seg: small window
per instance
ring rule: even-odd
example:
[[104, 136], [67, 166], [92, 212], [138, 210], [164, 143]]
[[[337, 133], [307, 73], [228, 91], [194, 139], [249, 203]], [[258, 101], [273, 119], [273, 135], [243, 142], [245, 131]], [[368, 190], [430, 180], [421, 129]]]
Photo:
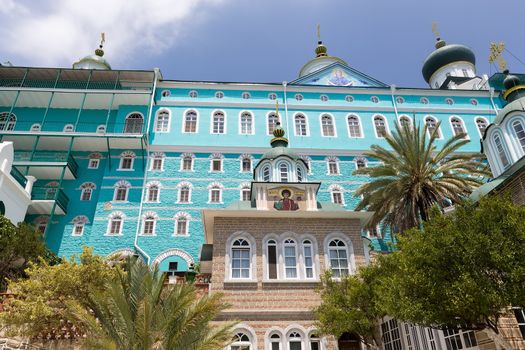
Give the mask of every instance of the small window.
[[218, 111], [213, 114], [212, 127], [212, 133], [215, 134], [224, 134], [225, 132], [225, 115], [222, 111]]
[[188, 96], [191, 98], [197, 98], [198, 96], [198, 92], [194, 90], [193, 90], [189, 92]]
[[335, 128], [334, 124], [333, 119], [330, 115], [323, 115], [321, 118], [321, 122], [322, 136], [329, 137], [334, 137], [335, 135]]
[[240, 117], [240, 128], [241, 126], [240, 134], [246, 135], [250, 135], [253, 134], [253, 117], [251, 113], [249, 112], [243, 112]]
[[425, 97], [423, 97], [420, 99], [420, 103], [423, 104], [429, 104], [429, 99]]
[[283, 182], [288, 182], [289, 180], [289, 169], [287, 164], [285, 163], [281, 163], [279, 166], [280, 177], [280, 181]]
[[181, 203], [190, 203], [190, 186], [188, 185], [182, 185], [179, 189], [178, 202]]
[[468, 73], [467, 69], [462, 69], [462, 72], [464, 77], [468, 77], [469, 76]]
[[115, 189], [114, 201], [126, 201], [127, 199], [128, 187], [124, 186], [120, 186]]
[[372, 238], [381, 238], [380, 232], [378, 226], [371, 228], [366, 232], [368, 232], [368, 236]]
[[477, 106], [478, 105], [478, 101], [475, 99], [471, 99], [470, 102], [473, 106]]
[[277, 279], [277, 244], [275, 240], [269, 240], [267, 243], [267, 250], [268, 278], [271, 279]]
[[451, 119], [451, 123], [453, 131], [455, 136], [462, 135], [463, 135], [463, 138], [466, 138], [467, 136], [464, 129], [462, 121], [458, 118], [455, 118], [455, 117]]
[[292, 332], [289, 336], [289, 350], [302, 350], [302, 342], [301, 335], [297, 332]]
[[120, 161], [120, 165], [118, 170], [133, 170], [133, 166], [135, 155], [131, 152], [123, 152], [121, 155]]
[[250, 157], [246, 156], [247, 157], [243, 157], [241, 161], [241, 172], [251, 172], [252, 170], [252, 162]]
[[298, 182], [302, 182], [303, 180], [303, 172], [301, 168], [301, 167], [298, 166], [296, 169], [297, 179]]
[[275, 100], [277, 99], [277, 95], [274, 93], [270, 93], [268, 96], [269, 99], [271, 100]]
[[263, 181], [265, 182], [269, 182], [271, 177], [270, 171], [270, 167], [269, 166], [265, 166], [263, 169], [262, 174], [263, 172]]
[[80, 236], [82, 235], [84, 230], [84, 225], [86, 225], [82, 222], [77, 222], [79, 223], [75, 223], [74, 226], [72, 235], [75, 236]]
[[525, 314], [523, 309], [521, 308], [514, 308], [513, 310], [518, 326], [519, 327], [522, 339], [525, 340]]
[[142, 132], [144, 121], [142, 114], [138, 113], [133, 113], [126, 117], [124, 128], [124, 133], [137, 134], [143, 133]]
[[159, 186], [157, 185], [150, 185], [147, 189], [147, 202], [158, 202], [159, 200]]
[[196, 133], [197, 131], [197, 114], [195, 111], [191, 110], [187, 112], [186, 111], [184, 122], [184, 132], [187, 133]]
[[436, 137], [438, 138], [442, 137], [440, 135], [440, 131], [438, 127], [437, 120], [432, 117], [428, 117], [424, 119], [430, 136], [431, 135], [435, 132], [434, 131], [436, 132]]
[[74, 125], [72, 124], [68, 124], [64, 126], [63, 131], [64, 132], [73, 132], [74, 130]]
[[213, 172], [221, 172], [222, 170], [222, 158], [221, 158], [218, 156], [214, 156], [211, 160], [210, 170]]
[[279, 122], [279, 116], [274, 112], [270, 112], [267, 119], [268, 133], [268, 135], [272, 135], [276, 127]]
[[410, 128], [411, 126], [411, 121], [409, 117], [405, 116], [401, 116], [399, 119], [399, 123], [402, 128]]
[[146, 216], [145, 216], [143, 224], [143, 230], [142, 234], [145, 235], [155, 235], [155, 223], [156, 221], [154, 216], [152, 215], [148, 215]]
[[332, 201], [335, 204], [342, 205], [344, 204], [343, 199], [343, 195], [340, 189], [335, 189], [331, 191]]
[[241, 200], [244, 201], [250, 201], [251, 199], [251, 193], [250, 188], [246, 186], [241, 189]]
[[187, 156], [183, 156], [181, 170], [186, 171], [192, 171], [193, 169], [193, 157], [189, 155], [185, 155]]
[[351, 137], [355, 137], [356, 138], [361, 137], [361, 132], [359, 119], [357, 116], [353, 115], [349, 115], [347, 118], [349, 136]]
[[396, 101], [398, 104], [402, 104], [405, 103], [405, 99], [402, 97], [398, 96], [396, 99]]
[[33, 132], [37, 132], [41, 131], [41, 125], [37, 123], [35, 125], [34, 123], [31, 127], [30, 131]]
[[329, 99], [327, 95], [320, 95], [320, 100], [324, 102], [328, 101]]
[[175, 234], [178, 235], [188, 235], [188, 219], [187, 217], [183, 215], [179, 215], [176, 219], [176, 229]]
[[152, 158], [151, 169], [152, 170], [159, 171], [163, 170], [163, 165], [164, 157], [162, 156], [157, 155]]
[[303, 243], [304, 269], [305, 267], [305, 278], [313, 278], [314, 276], [313, 254], [313, 250], [311, 241], [309, 240], [304, 240]]
[[214, 186], [210, 188], [209, 201], [211, 203], [221, 203], [221, 188], [218, 186]]
[[366, 160], [362, 158], [357, 158], [355, 162], [356, 162], [356, 167], [357, 169], [366, 168], [367, 164], [366, 166]]
[[320, 350], [321, 348], [321, 341], [318, 335], [316, 334], [311, 334], [310, 337], [310, 350]]
[[353, 102], [354, 100], [353, 96], [349, 95], [345, 96], [345, 101], [348, 102]]
[[93, 189], [92, 187], [85, 187], [87, 188], [83, 188], [81, 192], [81, 196], [80, 200], [83, 201], [90, 201], [92, 197], [92, 193]]
[[215, 98], [222, 99], [224, 97], [224, 93], [221, 91], [219, 91], [215, 93]]
[[[486, 120], [482, 118], [478, 118], [477, 120], [476, 118], [476, 124], [479, 131], [481, 137], [483, 137], [485, 131], [488, 125]], [[525, 132], [523, 136], [525, 137]]]
[[523, 123], [519, 120], [517, 120], [512, 123], [512, 126], [518, 140], [523, 151], [525, 152], [525, 130], [523, 126]]
[[328, 174], [331, 175], [338, 175], [339, 173], [339, 168], [338, 163], [336, 159], [330, 158], [328, 161], [327, 166], [328, 164]]
[[371, 100], [371, 102], [375, 103], [379, 103], [379, 98], [376, 96], [372, 96], [370, 100]]
[[122, 231], [123, 222], [123, 218], [119, 215], [116, 215], [111, 218], [109, 222], [108, 233], [110, 235], [120, 235]]
[[510, 164], [508, 158], [499, 135], [495, 134], [493, 138], [499, 157], [503, 167], [505, 170]]
[[172, 93], [168, 90], [163, 90], [161, 94], [163, 98], [164, 97], [169, 97], [171, 94]]
[[166, 110], [162, 110], [157, 113], [155, 124], [155, 132], [161, 133], [165, 133], [169, 131], [170, 119], [170, 115], [168, 111]]
[[104, 134], [106, 131], [106, 126], [104, 125], [99, 125], [98, 127], [97, 125], [96, 133]]
[[285, 277], [288, 278], [297, 278], [297, 261], [296, 242], [292, 239], [286, 239], [283, 244], [284, 253]]
[[304, 97], [303, 96], [302, 94], [297, 94], [296, 93], [295, 98], [297, 101], [302, 101]]
[[17, 120], [16, 116], [12, 113], [7, 112], [4, 112], [0, 113], [0, 131], [11, 131], [15, 129], [16, 122]]
[[248, 92], [243, 92], [241, 96], [242, 96], [242, 99], [249, 99], [251, 98], [251, 94]]
[[380, 138], [384, 138], [387, 134], [386, 126], [386, 122], [384, 118], [379, 116], [375, 116], [377, 117], [374, 117], [374, 124], [376, 132], [377, 137]]
[[302, 114], [297, 114], [294, 119], [295, 119], [295, 132], [297, 136], [307, 136], [308, 132], [307, 125], [306, 117]]
[[272, 334], [270, 337], [270, 349], [268, 350], [281, 350], [281, 338], [279, 334]]
[[453, 105], [454, 104], [454, 100], [451, 98], [446, 98], [445, 101], [445, 103], [449, 105]]
[[88, 169], [98, 169], [100, 161], [100, 159], [89, 159], [88, 165]]

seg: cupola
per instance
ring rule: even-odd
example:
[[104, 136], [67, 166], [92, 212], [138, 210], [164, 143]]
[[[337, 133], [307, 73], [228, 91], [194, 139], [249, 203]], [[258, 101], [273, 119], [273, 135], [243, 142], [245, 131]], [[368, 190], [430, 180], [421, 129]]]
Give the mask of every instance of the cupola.
[[323, 43], [320, 38], [320, 30], [318, 25], [318, 43], [315, 49], [315, 58], [307, 62], [301, 69], [299, 73], [299, 78], [321, 69], [333, 63], [338, 62], [343, 64], [348, 65], [345, 61], [340, 58], [333, 56], [328, 55], [327, 48]]
[[88, 69], [107, 70], [111, 70], [111, 67], [107, 60], [102, 56], [104, 56], [103, 45], [105, 41], [105, 36], [103, 32], [101, 35], [101, 41], [99, 47], [95, 50], [95, 54], [86, 56], [73, 63], [73, 69]]

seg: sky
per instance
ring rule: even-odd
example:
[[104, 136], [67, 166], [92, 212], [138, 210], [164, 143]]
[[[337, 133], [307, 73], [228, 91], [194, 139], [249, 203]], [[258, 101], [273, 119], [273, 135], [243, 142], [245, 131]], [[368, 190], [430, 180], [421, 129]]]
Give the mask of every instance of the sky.
[[0, 62], [8, 61], [17, 66], [70, 67], [73, 62], [91, 53], [99, 44], [101, 31], [106, 33], [105, 56], [114, 69], [145, 69], [160, 68], [164, 79], [173, 80], [252, 82], [278, 82], [295, 80], [302, 65], [313, 57], [317, 42], [316, 27], [320, 23], [321, 38], [328, 49], [328, 54], [342, 58], [352, 67], [385, 83], [403, 87], [426, 87], [421, 72], [422, 62], [434, 50], [435, 36], [432, 31], [432, 23], [436, 21], [441, 37], [448, 42], [468, 45], [476, 54], [478, 74], [494, 74], [497, 68], [489, 66], [488, 59], [490, 41], [505, 41], [507, 50], [504, 54], [510, 71], [525, 72], [525, 42], [522, 31], [525, 0], [507, 0], [499, 5], [496, 1], [482, 0], [152, 0], [145, 1], [131, 0], [0, 0]]

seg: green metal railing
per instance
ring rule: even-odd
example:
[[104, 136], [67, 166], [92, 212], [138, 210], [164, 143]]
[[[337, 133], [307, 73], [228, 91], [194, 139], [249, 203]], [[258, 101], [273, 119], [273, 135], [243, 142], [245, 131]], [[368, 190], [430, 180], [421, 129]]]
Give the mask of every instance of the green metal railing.
[[20, 152], [15, 152], [14, 160], [17, 162], [27, 162], [31, 161], [36, 162], [67, 162], [67, 166], [70, 170], [73, 176], [77, 177], [79, 167], [77, 162], [73, 156], [67, 152], [53, 152], [39, 151], [35, 152], [31, 158], [31, 151], [22, 151]]
[[12, 168], [10, 174], [24, 189], [27, 183], [27, 179], [17, 168], [13, 167]]
[[56, 204], [65, 212], [67, 212], [67, 207], [69, 202], [69, 198], [62, 190], [55, 187], [33, 187], [31, 195], [32, 195], [32, 200], [56, 200]]

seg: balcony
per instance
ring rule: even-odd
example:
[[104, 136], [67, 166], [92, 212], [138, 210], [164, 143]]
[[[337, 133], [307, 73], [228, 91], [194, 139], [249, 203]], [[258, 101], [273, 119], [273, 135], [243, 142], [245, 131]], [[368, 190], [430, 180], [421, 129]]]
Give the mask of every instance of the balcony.
[[54, 205], [55, 207], [55, 214], [60, 215], [65, 215], [67, 211], [69, 200], [68, 196], [62, 190], [55, 187], [33, 187], [32, 194], [32, 200], [30, 205], [28, 209], [28, 214], [35, 215], [51, 215]]
[[27, 179], [19, 170], [14, 167], [11, 168], [10, 175], [23, 187], [21, 188], [25, 188], [27, 184]]
[[72, 155], [65, 152], [36, 151], [31, 159], [31, 152], [27, 152], [16, 152], [13, 164], [19, 173], [27, 171], [27, 175], [31, 175], [38, 179], [59, 179], [62, 173], [62, 168], [66, 167], [63, 178], [69, 180], [77, 178], [78, 170], [78, 164]]

